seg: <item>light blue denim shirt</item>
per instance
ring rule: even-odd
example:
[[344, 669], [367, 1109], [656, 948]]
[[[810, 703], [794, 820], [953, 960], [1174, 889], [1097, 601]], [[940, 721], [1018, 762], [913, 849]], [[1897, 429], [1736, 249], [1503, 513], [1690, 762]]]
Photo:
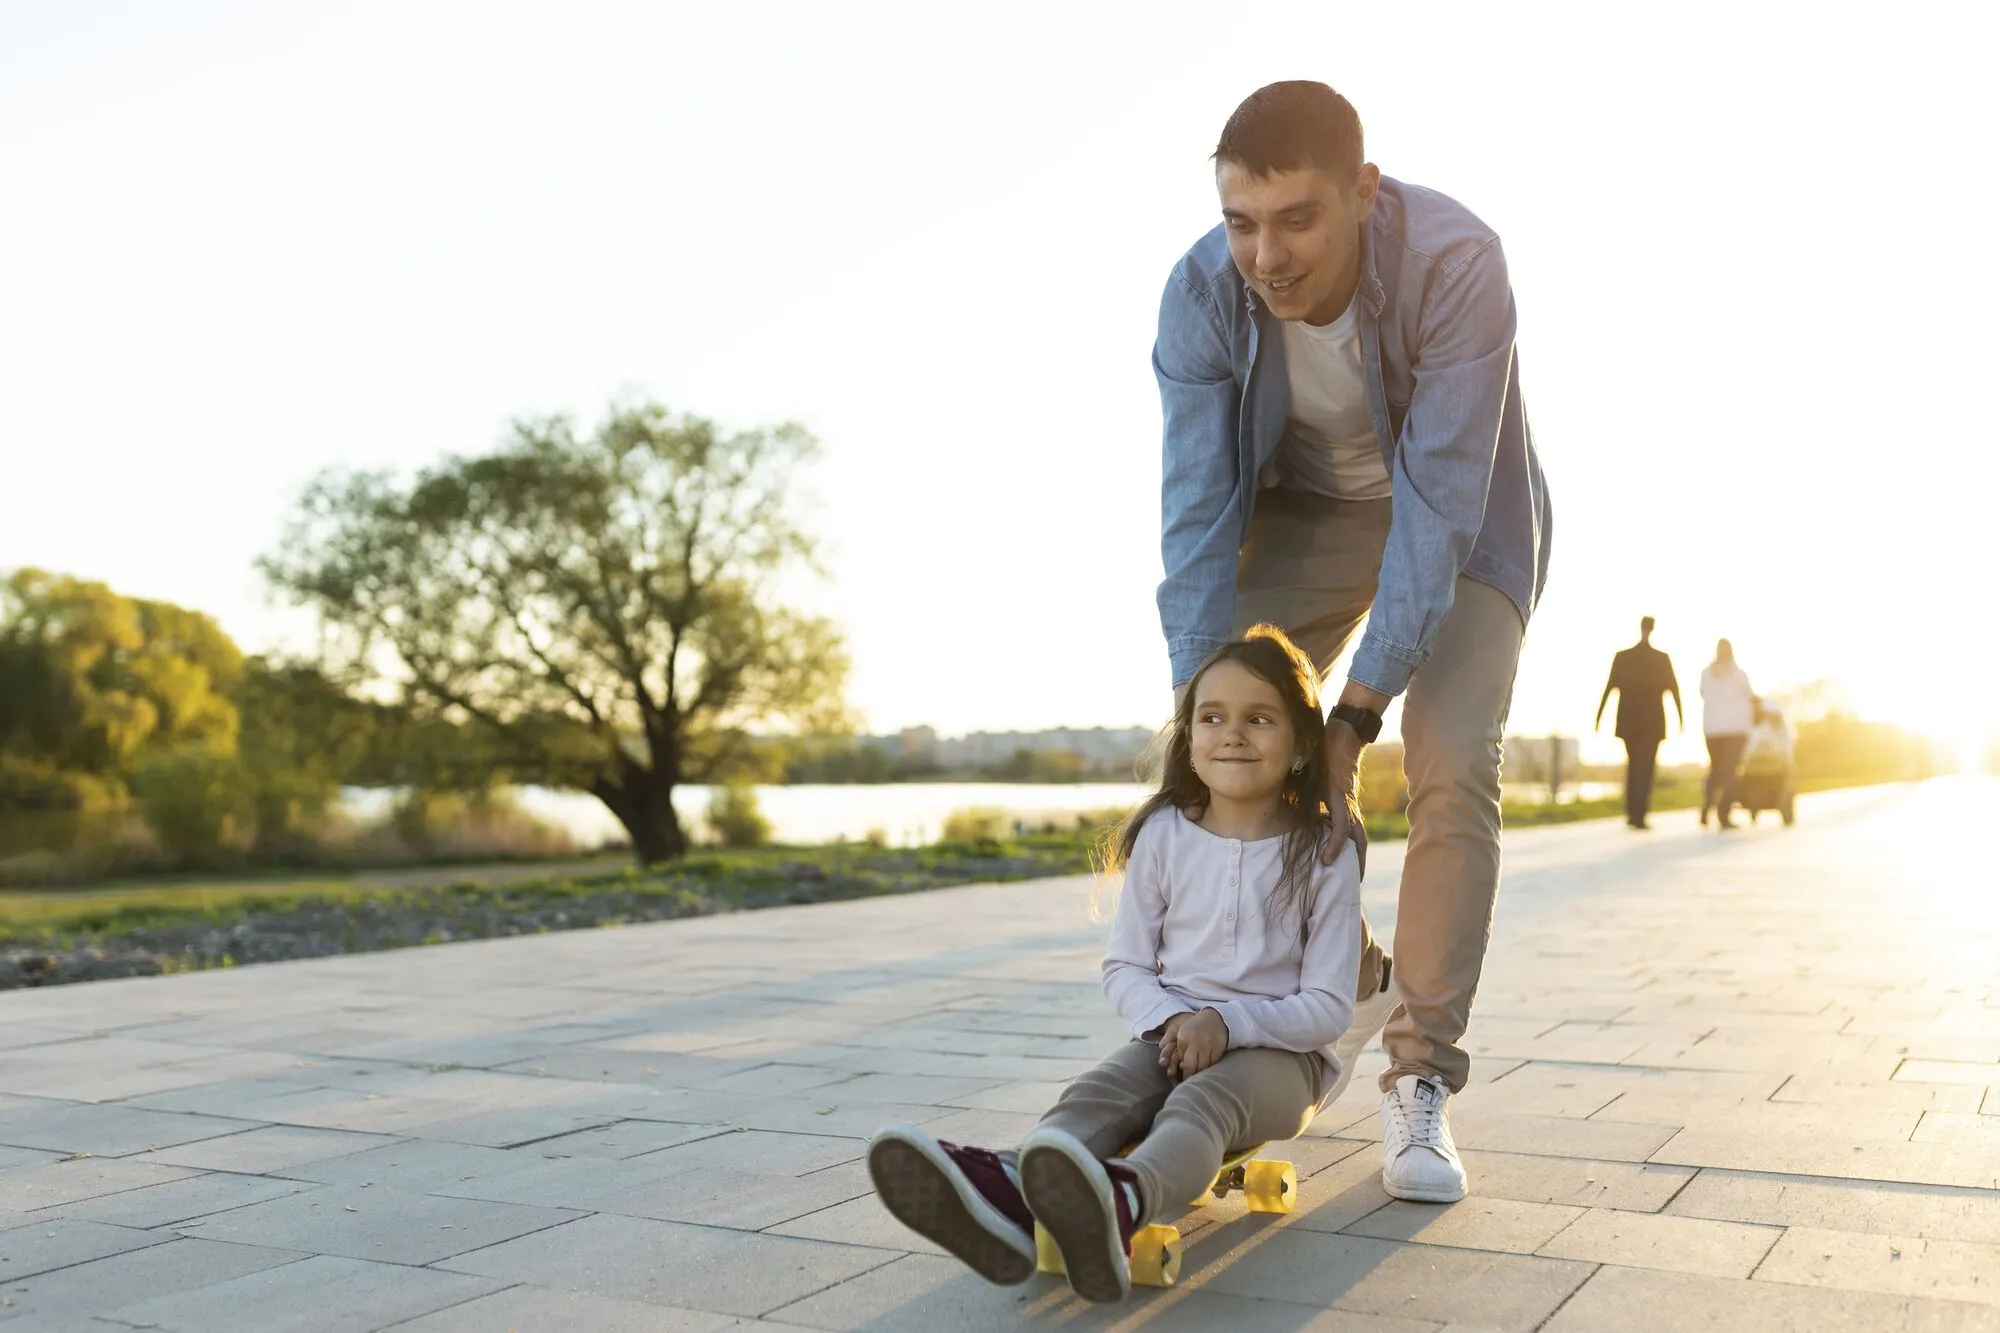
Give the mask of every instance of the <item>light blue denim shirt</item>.
[[[1384, 178], [1365, 235], [1357, 300], [1367, 404], [1392, 482], [1392, 519], [1373, 608], [1350, 671], [1352, 679], [1388, 695], [1399, 695], [1431, 652], [1462, 573], [1510, 596], [1526, 623], [1541, 595], [1548, 569], [1551, 509], [1522, 399], [1515, 348], [1516, 312], [1502, 249], [1494, 232], [1460, 204], [1436, 192]], [[1165, 571], [1157, 599], [1176, 685], [1233, 630], [1236, 568], [1260, 480], [1281, 441], [1290, 399], [1281, 329], [1237, 272], [1220, 225], [1178, 261], [1165, 287], [1153, 360], [1165, 410], [1162, 545]]]

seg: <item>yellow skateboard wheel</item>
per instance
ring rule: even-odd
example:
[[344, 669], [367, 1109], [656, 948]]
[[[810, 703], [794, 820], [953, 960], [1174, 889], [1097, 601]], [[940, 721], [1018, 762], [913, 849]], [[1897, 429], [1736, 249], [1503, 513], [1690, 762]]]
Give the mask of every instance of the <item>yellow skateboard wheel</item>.
[[1061, 1251], [1051, 1235], [1038, 1221], [1035, 1226], [1036, 1266], [1038, 1272], [1059, 1276], [1066, 1275], [1065, 1261]]
[[1293, 1210], [1298, 1190], [1297, 1174], [1293, 1164], [1285, 1161], [1253, 1160], [1245, 1165], [1243, 1186], [1246, 1202], [1251, 1211], [1261, 1213], [1288, 1214]]
[[1131, 1279], [1135, 1285], [1166, 1288], [1174, 1286], [1180, 1275], [1183, 1255], [1181, 1234], [1172, 1225], [1154, 1224], [1139, 1229], [1132, 1236], [1130, 1265]]

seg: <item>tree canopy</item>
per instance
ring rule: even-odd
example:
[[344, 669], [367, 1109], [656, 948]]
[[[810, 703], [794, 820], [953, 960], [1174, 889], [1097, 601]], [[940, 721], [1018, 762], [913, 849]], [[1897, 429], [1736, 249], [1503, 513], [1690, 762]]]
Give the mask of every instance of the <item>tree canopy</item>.
[[595, 793], [627, 829], [642, 862], [680, 856], [687, 842], [670, 800], [676, 784], [721, 778], [744, 757], [747, 725], [778, 722], [820, 731], [840, 726], [847, 657], [833, 625], [779, 604], [786, 577], [816, 568], [796, 485], [817, 444], [796, 424], [731, 433], [651, 404], [614, 411], [586, 438], [564, 417], [520, 422], [492, 453], [449, 458], [406, 483], [382, 473], [325, 472], [310, 485], [280, 547], [261, 563], [271, 582], [320, 615], [330, 669], [350, 679], [373, 676], [399, 686], [414, 717], [476, 722], [511, 777]]

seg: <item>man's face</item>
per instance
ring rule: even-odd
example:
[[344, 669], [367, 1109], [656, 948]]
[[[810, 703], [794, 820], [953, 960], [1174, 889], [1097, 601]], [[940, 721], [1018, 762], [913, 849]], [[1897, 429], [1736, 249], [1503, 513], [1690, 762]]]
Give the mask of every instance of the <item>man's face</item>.
[[1373, 165], [1364, 165], [1356, 179], [1343, 184], [1322, 168], [1310, 167], [1258, 176], [1239, 163], [1224, 161], [1217, 166], [1217, 182], [1231, 254], [1240, 274], [1277, 317], [1326, 325], [1343, 314], [1358, 284], [1361, 264], [1361, 227], [1375, 201], [1380, 174]]

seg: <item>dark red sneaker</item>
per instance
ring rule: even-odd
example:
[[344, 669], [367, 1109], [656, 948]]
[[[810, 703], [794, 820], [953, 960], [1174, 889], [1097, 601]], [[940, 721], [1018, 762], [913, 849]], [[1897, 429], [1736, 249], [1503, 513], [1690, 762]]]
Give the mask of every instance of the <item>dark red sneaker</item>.
[[954, 1254], [989, 1281], [1007, 1286], [1024, 1282], [1035, 1272], [1034, 1220], [1011, 1173], [997, 1155], [985, 1149], [961, 1146], [938, 1140], [918, 1129], [900, 1125], [883, 1128], [870, 1141], [867, 1165], [878, 1196], [900, 1222]]
[[1124, 1300], [1131, 1288], [1130, 1250], [1136, 1222], [1137, 1174], [1121, 1160], [1100, 1161], [1075, 1137], [1060, 1129], [1042, 1128], [1031, 1133], [1023, 1145], [1020, 1163], [1021, 1189], [1030, 1210], [1061, 1251], [1072, 1289], [1086, 1300], [1102, 1303]]

